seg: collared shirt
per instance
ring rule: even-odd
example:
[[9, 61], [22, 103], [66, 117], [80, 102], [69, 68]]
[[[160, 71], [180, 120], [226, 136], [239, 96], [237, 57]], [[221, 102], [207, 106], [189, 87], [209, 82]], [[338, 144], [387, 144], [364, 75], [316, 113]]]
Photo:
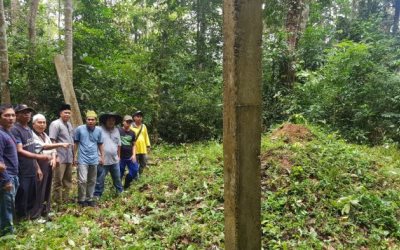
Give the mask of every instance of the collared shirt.
[[100, 128], [98, 127], [91, 129], [86, 125], [82, 125], [77, 127], [75, 131], [74, 140], [76, 144], [77, 142], [79, 146], [78, 155], [78, 163], [82, 165], [97, 165], [99, 162], [98, 145], [103, 143], [102, 132]]
[[4, 186], [4, 184], [5, 184], [11, 180], [11, 177], [19, 175], [18, 174], [18, 157], [16, 145], [16, 141], [12, 134], [8, 131], [7, 131], [2, 128], [0, 128], [0, 162], [4, 163], [6, 167], [6, 169], [4, 172], [0, 173], [0, 187]]
[[[70, 122], [64, 122], [61, 118], [54, 121], [50, 124], [49, 131], [49, 137], [54, 140], [58, 143], [69, 143], [73, 146], [74, 140], [74, 135], [73, 128]], [[60, 163], [72, 163], [73, 161], [73, 147], [63, 148], [65, 147], [61, 147], [57, 148], [57, 153], [58, 159]]]
[[118, 153], [118, 147], [121, 146], [121, 141], [120, 134], [117, 128], [114, 127], [113, 129], [109, 130], [102, 126], [101, 128], [102, 132], [104, 149], [104, 165], [110, 165], [115, 164], [119, 162]]
[[[17, 145], [21, 144], [24, 150], [29, 151], [27, 152], [35, 153], [34, 142], [32, 135], [32, 131], [29, 127], [25, 127], [21, 125], [21, 124], [17, 122], [13, 127], [11, 131], [14, 136], [16, 140]], [[19, 167], [19, 175], [22, 176], [31, 177], [36, 175], [36, 160], [34, 159], [22, 156], [19, 153], [18, 157]]]

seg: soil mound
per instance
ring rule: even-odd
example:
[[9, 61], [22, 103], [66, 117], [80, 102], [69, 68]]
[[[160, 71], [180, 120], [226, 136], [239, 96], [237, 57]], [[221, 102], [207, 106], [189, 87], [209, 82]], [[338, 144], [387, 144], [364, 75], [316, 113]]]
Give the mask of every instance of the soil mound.
[[271, 139], [283, 138], [284, 142], [288, 143], [301, 142], [310, 141], [312, 140], [314, 136], [309, 129], [302, 125], [297, 124], [293, 124], [287, 123], [288, 124], [284, 124], [280, 127], [274, 131], [273, 131], [271, 135]]

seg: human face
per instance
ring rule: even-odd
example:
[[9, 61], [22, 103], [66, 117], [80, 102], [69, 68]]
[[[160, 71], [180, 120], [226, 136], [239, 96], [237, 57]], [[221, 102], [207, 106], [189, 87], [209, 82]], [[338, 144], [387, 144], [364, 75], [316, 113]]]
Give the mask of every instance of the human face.
[[87, 126], [91, 127], [91, 128], [95, 127], [97, 121], [96, 118], [92, 117], [88, 117], [87, 116], [86, 121]]
[[10, 130], [14, 123], [15, 123], [16, 117], [14, 109], [10, 108], [4, 110], [0, 117], [0, 125], [6, 130]]
[[128, 130], [130, 127], [132, 123], [132, 121], [131, 120], [127, 120], [123, 122], [123, 128], [126, 130]]
[[71, 111], [69, 110], [64, 110], [60, 112], [60, 117], [62, 120], [62, 121], [66, 122], [70, 119], [71, 113]]
[[24, 110], [19, 112], [16, 114], [16, 117], [17, 121], [23, 125], [27, 125], [31, 119], [32, 113], [32, 112], [28, 110]]
[[110, 129], [114, 127], [116, 122], [116, 121], [115, 117], [108, 117], [105, 124], [106, 126], [106, 128]]
[[137, 115], [133, 117], [135, 124], [140, 125], [142, 123], [143, 117], [139, 115]]
[[45, 131], [47, 124], [45, 119], [40, 118], [38, 119], [32, 124], [33, 128], [36, 132], [43, 133]]

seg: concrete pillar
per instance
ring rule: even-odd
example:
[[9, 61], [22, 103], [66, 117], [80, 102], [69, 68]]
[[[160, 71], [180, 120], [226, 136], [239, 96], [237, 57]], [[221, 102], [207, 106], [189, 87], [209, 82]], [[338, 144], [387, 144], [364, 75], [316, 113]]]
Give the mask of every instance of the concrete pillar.
[[261, 0], [224, 0], [223, 10], [224, 14], [224, 75], [224, 134], [223, 138], [224, 150], [224, 180], [225, 248], [229, 250], [261, 249], [261, 225], [260, 221], [261, 199], [260, 164], [261, 124], [261, 75], [262, 8]]

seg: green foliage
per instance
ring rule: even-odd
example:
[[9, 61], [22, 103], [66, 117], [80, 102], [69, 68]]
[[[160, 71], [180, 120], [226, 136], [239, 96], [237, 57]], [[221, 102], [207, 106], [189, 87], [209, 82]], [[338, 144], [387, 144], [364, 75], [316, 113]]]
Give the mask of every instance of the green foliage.
[[[267, 134], [262, 140], [262, 240], [264, 249], [306, 249], [313, 248], [358, 249], [367, 247], [375, 249], [398, 248], [400, 240], [400, 185], [400, 155], [395, 146], [388, 146], [371, 148], [347, 144], [335, 134], [328, 134], [315, 127], [307, 126], [313, 136], [311, 141], [299, 141], [288, 144], [286, 139]], [[57, 209], [53, 206], [52, 221], [27, 221], [17, 224], [17, 238], [0, 238], [0, 244], [5, 249], [33, 248], [37, 249], [50, 248], [55, 249], [76, 248], [169, 249], [224, 249], [223, 232], [223, 168], [222, 145], [214, 140], [207, 143], [172, 145], [164, 144], [153, 149], [150, 167], [131, 188], [118, 197], [114, 194], [111, 178], [107, 178], [105, 193], [97, 208], [81, 208], [74, 204], [63, 205]]]
[[106, 181], [106, 190], [97, 208], [81, 208], [74, 204], [68, 204], [57, 209], [51, 221], [43, 223], [41, 221], [25, 222], [17, 225], [18, 234], [16, 239], [12, 240], [0, 241], [1, 246], [7, 248], [33, 248], [38, 249], [49, 248], [53, 249], [76, 248], [111, 248], [134, 249], [192, 249], [223, 248], [223, 169], [221, 164], [222, 154], [222, 146], [216, 142], [210, 142], [206, 144], [183, 144], [179, 146], [171, 146], [166, 144], [161, 147], [156, 147], [152, 152], [154, 157], [149, 169], [142, 175], [140, 180], [132, 184], [131, 188], [118, 197], [114, 195], [110, 178]]
[[339, 44], [333, 49], [329, 51], [326, 64], [316, 73], [304, 74], [307, 84], [297, 85], [295, 94], [297, 98], [298, 112], [302, 112], [313, 121], [327, 124], [334, 128], [339, 129], [344, 136], [353, 141], [376, 144], [388, 140], [398, 140], [398, 128], [399, 124], [398, 113], [400, 106], [398, 99], [400, 95], [399, 77], [380, 64], [380, 60], [373, 56], [381, 49], [364, 44], [347, 41]]
[[391, 165], [398, 170], [399, 158], [399, 152], [390, 148], [369, 148], [347, 144], [334, 134], [327, 134], [317, 128], [308, 126], [315, 138], [309, 142], [296, 142], [288, 144], [285, 139], [272, 136], [272, 140], [263, 140], [263, 147], [265, 152], [262, 163], [262, 188], [263, 192], [262, 215], [263, 244], [265, 248], [272, 249], [286, 248], [291, 249], [316, 248], [353, 249], [366, 247], [376, 249], [391, 247], [395, 248], [399, 241], [400, 225], [399, 220], [400, 216], [399, 211], [400, 201], [398, 180], [400, 176], [393, 171], [387, 172], [386, 165]]

